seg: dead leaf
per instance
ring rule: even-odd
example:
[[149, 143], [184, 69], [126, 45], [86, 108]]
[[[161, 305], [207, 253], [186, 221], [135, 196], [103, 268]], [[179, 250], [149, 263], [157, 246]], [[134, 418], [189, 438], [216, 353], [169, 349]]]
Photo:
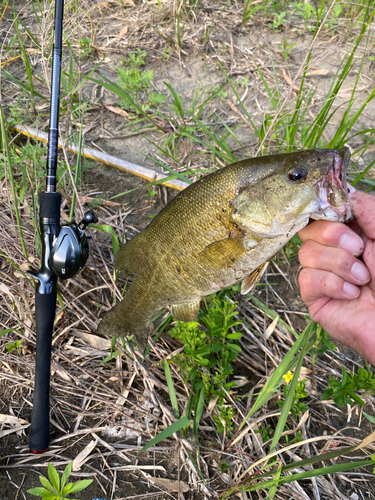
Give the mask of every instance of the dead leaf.
[[124, 117], [129, 117], [129, 115], [126, 111], [121, 108], [108, 105], [104, 106], [109, 110], [116, 114], [117, 114]]
[[19, 426], [12, 429], [6, 430], [0, 430], [0, 438], [4, 437], [12, 433], [18, 433], [23, 430], [29, 427], [30, 426], [29, 422], [27, 425]]
[[0, 414], [0, 424], [6, 424], [17, 425], [15, 424], [21, 425], [28, 424], [28, 421], [18, 418], [15, 416], [3, 414]]
[[183, 493], [188, 492], [190, 489], [188, 485], [185, 482], [181, 481], [179, 482], [175, 480], [171, 480], [166, 478], [151, 477], [153, 478], [149, 478], [150, 482], [152, 482], [169, 490], [174, 492], [178, 492], [179, 491]]
[[122, 40], [121, 39], [128, 31], [128, 26], [124, 26], [121, 30], [118, 37], [118, 40]]
[[[293, 83], [292, 79], [288, 73], [282, 68], [282, 70], [283, 76], [286, 82], [291, 86], [293, 85]], [[294, 90], [299, 91], [299, 87], [295, 85], [293, 87]]]
[[104, 351], [109, 350], [111, 347], [111, 341], [105, 339], [98, 336], [77, 330], [73, 330], [73, 335], [85, 341], [89, 346], [99, 350]]
[[329, 70], [318, 68], [319, 69], [314, 69], [307, 71], [306, 76], [333, 76], [333, 73]]
[[74, 460], [73, 463], [72, 470], [75, 472], [80, 470], [82, 465], [88, 460], [88, 457], [97, 444], [98, 440], [92, 440], [77, 456]]
[[264, 333], [264, 339], [267, 340], [274, 331], [277, 325], [279, 318], [279, 316], [277, 316], [267, 328]]

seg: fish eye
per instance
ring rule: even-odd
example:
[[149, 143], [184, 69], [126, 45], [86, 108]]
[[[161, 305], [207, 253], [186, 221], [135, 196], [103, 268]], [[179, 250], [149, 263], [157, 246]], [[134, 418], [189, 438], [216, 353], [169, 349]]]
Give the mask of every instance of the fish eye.
[[304, 166], [297, 166], [289, 169], [287, 172], [288, 179], [293, 182], [299, 183], [306, 179], [306, 178], [308, 174], [308, 169]]

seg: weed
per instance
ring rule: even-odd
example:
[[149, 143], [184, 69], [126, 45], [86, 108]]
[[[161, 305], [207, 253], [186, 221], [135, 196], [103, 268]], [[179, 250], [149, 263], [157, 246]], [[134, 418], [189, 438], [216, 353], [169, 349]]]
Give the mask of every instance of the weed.
[[169, 331], [170, 336], [179, 340], [184, 346], [184, 350], [173, 358], [173, 362], [179, 367], [185, 380], [190, 382], [196, 395], [195, 402], [200, 397], [208, 401], [213, 398], [217, 399], [217, 407], [220, 415], [213, 417], [219, 432], [232, 431], [233, 409], [225, 405], [226, 391], [231, 389], [236, 383], [227, 381], [228, 377], [234, 372], [231, 363], [242, 350], [236, 342], [243, 335], [239, 332], [231, 331], [242, 322], [234, 320], [236, 303], [231, 304], [229, 300], [217, 298], [212, 300], [206, 313], [201, 316], [201, 321], [207, 327], [206, 331], [200, 330], [198, 322], [176, 322], [176, 326]]
[[281, 46], [277, 46], [283, 51], [283, 53], [285, 60], [288, 60], [289, 56], [289, 52], [295, 45], [296, 44], [292, 44], [288, 45], [288, 42], [286, 37], [285, 37], [282, 45]]
[[314, 366], [316, 362], [317, 356], [319, 354], [325, 353], [329, 350], [331, 351], [335, 351], [336, 347], [335, 345], [328, 335], [318, 323], [317, 328], [316, 338], [314, 344], [314, 345], [311, 351], [312, 361], [312, 365]]
[[91, 54], [93, 49], [91, 47], [91, 41], [90, 37], [84, 37], [86, 38], [79, 39], [80, 53], [82, 57], [86, 57], [90, 55]]
[[342, 407], [346, 404], [352, 405], [356, 403], [361, 405], [365, 402], [355, 393], [362, 390], [371, 394], [375, 393], [375, 378], [367, 363], [366, 364], [367, 369], [359, 367], [357, 376], [353, 372], [349, 372], [342, 366], [342, 378], [340, 382], [334, 378], [330, 377], [328, 387], [322, 395], [322, 400], [333, 399], [338, 406]]
[[151, 187], [152, 188], [147, 188], [147, 193], [144, 195], [150, 199], [151, 203], [156, 203], [156, 200], [153, 198], [159, 193], [156, 190]]
[[245, 26], [248, 22], [252, 15], [259, 11], [259, 10], [264, 9], [264, 5], [257, 5], [253, 7], [252, 6], [252, 0], [246, 0], [245, 3], [243, 12], [242, 17], [242, 26]]
[[[142, 70], [141, 68], [145, 63], [145, 58], [147, 54], [145, 51], [138, 49], [137, 53], [130, 53], [126, 60], [122, 60], [122, 64], [126, 66], [126, 68], [118, 67], [118, 80], [119, 86], [128, 93], [133, 100], [141, 100], [142, 102], [141, 107], [144, 112], [151, 106], [157, 106], [161, 104], [166, 100], [166, 96], [160, 93], [152, 91], [150, 93], [149, 91], [153, 77], [153, 70]], [[128, 110], [132, 109], [135, 110], [134, 106], [126, 100], [120, 100], [119, 104]], [[145, 93], [146, 96], [141, 97], [141, 92]]]
[[[307, 398], [308, 394], [305, 389], [306, 380], [298, 381], [297, 385], [294, 392], [293, 401], [290, 411], [294, 416], [298, 417], [302, 413], [308, 411], [308, 405], [299, 401], [300, 399]], [[286, 400], [290, 388], [289, 384], [286, 379], [286, 382], [283, 387], [283, 395]], [[284, 405], [285, 401], [280, 401], [276, 404], [282, 408]]]
[[66, 467], [61, 478], [61, 481], [58, 473], [54, 466], [50, 463], [48, 463], [48, 473], [49, 481], [43, 476], [38, 476], [43, 487], [39, 487], [33, 488], [27, 491], [29, 494], [50, 500], [69, 500], [68, 495], [81, 491], [88, 487], [92, 483], [93, 479], [78, 481], [74, 483], [66, 483], [71, 473], [74, 462], [70, 462]]
[[21, 343], [22, 345], [22, 340], [18, 340], [18, 341], [6, 343], [5, 346], [9, 354], [14, 350], [16, 350], [18, 354], [20, 354], [22, 350]]

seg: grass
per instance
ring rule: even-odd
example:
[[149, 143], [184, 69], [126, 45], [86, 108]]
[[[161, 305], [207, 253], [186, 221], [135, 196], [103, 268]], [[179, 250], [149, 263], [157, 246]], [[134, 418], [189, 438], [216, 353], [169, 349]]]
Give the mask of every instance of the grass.
[[[373, 373], [346, 360], [346, 369], [325, 332], [312, 321], [304, 328], [282, 309], [277, 286], [266, 283], [237, 305], [237, 287], [208, 299], [196, 324], [173, 323], [169, 313], [155, 319], [155, 332], [145, 360], [141, 362], [127, 339], [102, 345], [93, 334], [101, 314], [126, 292], [129, 283], [115, 273], [109, 259], [132, 230], [124, 214], [128, 208], [99, 207], [101, 219], [91, 246], [93, 260], [81, 275], [60, 287], [61, 302], [56, 319], [55, 350], [56, 369], [52, 386], [57, 396], [52, 420], [67, 432], [75, 454], [88, 446], [90, 433], [81, 423], [89, 416], [99, 428], [102, 421], [126, 427], [134, 440], [143, 440], [130, 460], [142, 464], [153, 452], [164, 464], [177, 442], [179, 459], [203, 493], [210, 495], [211, 478], [223, 478], [212, 486], [222, 499], [234, 494], [265, 490], [269, 498], [290, 498], [294, 491], [287, 486], [294, 481], [311, 494], [305, 480], [373, 465], [373, 435], [361, 442], [345, 435], [319, 436], [306, 422], [319, 426], [319, 412], [339, 412], [348, 403], [360, 409], [366, 401], [365, 422], [373, 420]], [[138, 22], [145, 31], [152, 16], [160, 16], [157, 30], [146, 31], [162, 45], [160, 51], [129, 30], [119, 42], [127, 54], [113, 71], [112, 52], [108, 51], [92, 17], [90, 22], [77, 3], [69, 3], [68, 14], [74, 17], [74, 31], [67, 22], [62, 83], [61, 119], [63, 140], [72, 135], [80, 148], [91, 138], [90, 126], [110, 127], [104, 106], [108, 98], [125, 112], [120, 131], [124, 141], [143, 133], [146, 139], [134, 147], [173, 177], [191, 183], [203, 174], [244, 157], [305, 148], [352, 146], [353, 152], [352, 184], [363, 183], [372, 190], [372, 138], [375, 131], [366, 116], [372, 112], [374, 89], [359, 95], [363, 80], [373, 76], [368, 62], [373, 50], [371, 33], [372, 7], [368, 2], [346, 4], [290, 2], [266, 0], [233, 4], [176, 3], [170, 13], [164, 4], [139, 7]], [[35, 62], [31, 48], [47, 58], [51, 40], [42, 19], [43, 6], [36, 0], [31, 15], [39, 34], [23, 19], [17, 17], [4, 46], [1, 87], [2, 93], [1, 133], [3, 169], [1, 179], [11, 195], [3, 200], [1, 251], [5, 266], [0, 339], [0, 357], [14, 370], [3, 375], [6, 387], [19, 383], [17, 401], [29, 400], [29, 380], [32, 376], [34, 330], [32, 289], [24, 273], [38, 254], [38, 218], [37, 195], [44, 187], [44, 149], [34, 142], [13, 136], [9, 128], [15, 121], [46, 126], [49, 78]], [[64, 194], [63, 209], [67, 219], [72, 218], [86, 184], [83, 164], [65, 154], [59, 161], [59, 188]], [[324, 79], [313, 79], [310, 73], [319, 63], [318, 43], [341, 32], [350, 40], [328, 85]], [[208, 62], [188, 89], [149, 63], [160, 60], [163, 68], [176, 63], [181, 73], [196, 46], [206, 54]], [[95, 447], [103, 446], [96, 457], [112, 469], [96, 476], [102, 480], [112, 473], [114, 449], [126, 456], [129, 452], [120, 439], [114, 448], [101, 433]], [[264, 45], [250, 51], [238, 48], [238, 41], [256, 26], [270, 35]], [[277, 258], [272, 271], [292, 265], [300, 243], [296, 239]], [[297, 30], [311, 31], [310, 48], [297, 63]], [[160, 185], [150, 183], [144, 197], [150, 206], [158, 205]], [[215, 33], [223, 26], [232, 26], [234, 41]], [[241, 389], [238, 376], [244, 369], [251, 388]], [[322, 391], [338, 405], [334, 411], [321, 397]], [[355, 452], [353, 462], [337, 462], [337, 458]], [[223, 465], [211, 460], [209, 449], [214, 449]], [[291, 449], [302, 458], [299, 462], [287, 454]], [[64, 449], [56, 450], [56, 456], [65, 461]], [[69, 427], [72, 413], [79, 427]], [[131, 17], [136, 9], [124, 5]], [[21, 415], [28, 410], [15, 405]], [[88, 475], [93, 470], [82, 466]]]

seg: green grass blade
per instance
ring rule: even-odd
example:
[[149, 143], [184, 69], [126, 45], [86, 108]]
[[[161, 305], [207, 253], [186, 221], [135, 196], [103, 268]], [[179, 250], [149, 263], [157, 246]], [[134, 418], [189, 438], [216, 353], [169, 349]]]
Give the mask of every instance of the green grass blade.
[[316, 327], [316, 323], [311, 322], [305, 329], [285, 356], [280, 364], [271, 375], [262, 389], [250, 411], [240, 425], [238, 430], [242, 429], [248, 419], [267, 402], [270, 397], [272, 397], [276, 390], [282, 382], [282, 376], [290, 369], [293, 364], [293, 359], [301, 346], [310, 339], [310, 337], [314, 334]]
[[2, 106], [0, 104], [0, 127], [1, 131], [0, 142], [2, 143], [2, 147], [5, 152], [6, 161], [8, 168], [8, 174], [11, 185], [13, 197], [15, 216], [16, 214], [17, 227], [20, 237], [22, 249], [24, 254], [25, 258], [28, 259], [28, 255], [22, 227], [18, 204], [17, 191], [13, 173], [13, 167], [10, 154], [8, 133], [7, 133], [5, 117], [4, 115]]
[[31, 97], [33, 105], [34, 105], [34, 89], [32, 73], [30, 64], [27, 53], [25, 49], [19, 29], [19, 28], [16, 11], [14, 9], [14, 22], [17, 34], [18, 40], [20, 44], [22, 52], [28, 78], [30, 85], [30, 89]]
[[374, 464], [373, 460], [365, 460], [363, 461], [350, 462], [331, 466], [324, 467], [317, 469], [310, 470], [300, 473], [289, 475], [277, 480], [277, 484], [275, 480], [271, 480], [249, 487], [241, 488], [241, 491], [255, 491], [261, 489], [266, 489], [270, 488], [276, 484], [280, 486], [294, 481], [298, 481], [314, 477], [343, 472]]
[[76, 189], [78, 185], [80, 177], [81, 171], [81, 156], [82, 144], [82, 140], [83, 134], [82, 136], [83, 127], [82, 120], [81, 123], [79, 137], [77, 156], [77, 161], [75, 169], [75, 173], [74, 184], [72, 199], [70, 214], [70, 221], [72, 221], [74, 217], [74, 213], [76, 198]]
[[366, 168], [366, 169], [357, 176], [354, 181], [351, 182], [351, 185], [354, 186], [361, 180], [363, 179], [363, 178], [366, 174], [372, 167], [375, 163], [375, 160], [373, 160]]
[[202, 387], [196, 395], [195, 415], [194, 417], [193, 426], [193, 430], [196, 440], [197, 444], [199, 441], [198, 436], [198, 432], [199, 424], [204, 408], [204, 387]]
[[115, 256], [116, 254], [119, 249], [119, 242], [116, 234], [112, 226], [105, 224], [101, 225], [90, 225], [90, 227], [101, 230], [102, 231], [106, 233], [111, 234], [112, 238], [112, 242], [113, 252]]
[[185, 416], [184, 416], [169, 426], [160, 433], [154, 438], [147, 443], [142, 449], [141, 452], [146, 450], [156, 445], [165, 439], [169, 438], [175, 433], [182, 429], [184, 427], [190, 424], [189, 419]]
[[270, 448], [270, 453], [273, 452], [280, 439], [281, 435], [284, 430], [285, 425], [288, 418], [289, 412], [293, 404], [295, 391], [298, 383], [298, 378], [307, 349], [306, 348], [308, 344], [309, 336], [306, 334], [304, 341], [303, 347], [299, 356], [296, 368], [289, 389], [288, 393], [286, 398], [280, 415], [278, 421], [274, 434]]
[[224, 69], [220, 62], [219, 61], [219, 66], [227, 80], [230, 86], [236, 97], [241, 108], [252, 127], [255, 133], [259, 132], [258, 131], [258, 130], [250, 116], [247, 110], [241, 100], [235, 88]]
[[156, 127], [164, 133], [164, 130], [159, 126], [155, 120], [140, 108], [134, 101], [130, 95], [126, 92], [118, 85], [112, 82], [106, 78], [102, 75], [100, 75], [103, 80], [99, 80], [89, 77], [85, 78], [92, 81], [97, 84], [102, 86], [111, 92], [112, 92], [122, 99], [123, 99], [140, 114], [144, 116], [148, 120], [152, 122]]
[[182, 120], [183, 118], [184, 120], [184, 114], [181, 101], [179, 96], [173, 88], [172, 86], [165, 82], [164, 83], [167, 87], [171, 93], [173, 97], [173, 100], [175, 107], [179, 114]]
[[175, 417], [179, 419], [179, 411], [177, 399], [173, 381], [171, 374], [170, 368], [167, 360], [165, 358], [164, 360], [164, 369], [167, 383], [169, 391], [170, 398]]
[[19, 22], [25, 30], [29, 36], [35, 44], [41, 51], [43, 49], [38, 41], [29, 30], [25, 24], [23, 23], [21, 19], [19, 19]]
[[48, 100], [49, 99], [33, 89], [31, 91], [31, 87], [23, 82], [19, 80], [9, 73], [9, 72], [2, 68], [1, 71], [4, 75], [5, 76], [16, 84], [24, 90], [28, 92], [33, 93], [34, 96], [37, 96], [44, 100]]

